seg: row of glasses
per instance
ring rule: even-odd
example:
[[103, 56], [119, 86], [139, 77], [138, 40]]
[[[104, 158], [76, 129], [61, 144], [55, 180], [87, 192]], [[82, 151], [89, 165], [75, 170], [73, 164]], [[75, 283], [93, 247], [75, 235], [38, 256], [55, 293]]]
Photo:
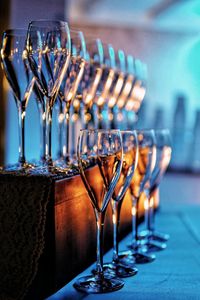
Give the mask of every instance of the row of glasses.
[[[159, 182], [165, 171], [170, 159], [170, 145], [165, 138], [167, 131], [163, 130], [155, 134], [154, 130], [123, 131], [115, 130], [98, 130], [89, 129], [82, 130], [79, 137], [77, 154], [81, 176], [86, 188], [95, 213], [97, 228], [97, 258], [96, 269], [92, 271], [93, 274], [79, 278], [75, 281], [74, 286], [78, 290], [90, 293], [103, 293], [117, 290], [123, 287], [124, 283], [120, 278], [136, 275], [138, 270], [133, 263], [146, 263], [154, 260], [156, 256], [148, 252], [148, 242], [153, 232], [149, 230], [146, 241], [142, 243], [138, 233], [139, 207], [139, 200], [143, 192], [150, 187], [150, 182], [152, 182], [156, 170], [160, 172]], [[119, 237], [118, 233], [119, 229], [121, 208], [126, 192], [130, 188], [132, 196], [132, 238], [129, 252], [125, 251], [119, 252]], [[107, 207], [110, 202], [112, 209], [113, 233], [113, 259], [111, 263], [103, 263], [103, 234], [104, 220]], [[160, 152], [160, 141], [158, 136], [163, 136], [162, 152], [166, 154], [164, 161], [162, 155], [156, 155], [156, 150]]]
[[68, 25], [66, 22], [41, 20], [42, 21], [34, 21], [29, 24], [28, 30], [19, 29], [7, 30], [3, 34], [1, 49], [1, 59], [3, 70], [12, 89], [18, 111], [19, 133], [19, 155], [18, 164], [7, 169], [17, 171], [34, 169], [34, 166], [27, 163], [25, 156], [25, 123], [26, 109], [31, 93], [34, 89], [39, 109], [41, 115], [41, 131], [43, 135], [42, 142], [41, 160], [39, 164], [42, 171], [48, 172], [53, 165], [51, 150], [52, 139], [51, 138], [52, 118], [53, 106], [55, 101], [62, 81], [69, 65], [71, 53], [71, 43]]
[[157, 251], [162, 250], [166, 248], [165, 242], [169, 239], [169, 235], [160, 232], [156, 232], [155, 229], [154, 213], [155, 203], [154, 197], [157, 190], [159, 186], [163, 176], [169, 164], [171, 157], [171, 140], [170, 133], [168, 129], [161, 129], [159, 130], [155, 130], [156, 144], [156, 163], [152, 173], [151, 173], [149, 185], [148, 190], [146, 190], [146, 199], [147, 203], [145, 207], [146, 207], [145, 217], [146, 229], [140, 233], [140, 238], [145, 240], [145, 244], [147, 245], [149, 251]]
[[[27, 170], [31, 168], [37, 172], [48, 173], [60, 171], [66, 173], [70, 173], [72, 168], [76, 163], [75, 155], [76, 143], [74, 125], [71, 112], [76, 109], [76, 119], [81, 119], [81, 127], [110, 128], [120, 126], [119, 117], [120, 113], [118, 107], [122, 108], [132, 95], [138, 82], [136, 68], [133, 57], [126, 56], [122, 50], [116, 52], [111, 45], [104, 44], [100, 39], [91, 39], [79, 31], [69, 30], [67, 23], [60, 21], [39, 20], [30, 22], [27, 30], [8, 30], [4, 33], [1, 48], [1, 60], [4, 71], [13, 91], [17, 105], [19, 117], [19, 165], [12, 168]], [[37, 168], [27, 163], [25, 157], [25, 143], [24, 139], [26, 107], [32, 90], [34, 92], [40, 116], [40, 130], [41, 148], [40, 161], [36, 163]], [[52, 116], [54, 104], [58, 111], [58, 137], [59, 141], [58, 160], [54, 164], [52, 158]], [[70, 142], [70, 127], [72, 131]]]

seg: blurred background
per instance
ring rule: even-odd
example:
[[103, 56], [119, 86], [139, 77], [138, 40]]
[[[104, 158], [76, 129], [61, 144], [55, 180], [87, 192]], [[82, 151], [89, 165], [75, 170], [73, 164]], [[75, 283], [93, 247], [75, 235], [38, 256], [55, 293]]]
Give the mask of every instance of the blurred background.
[[[22, 0], [1, 0], [0, 5], [0, 32], [10, 27], [27, 27], [30, 20], [43, 18], [68, 20], [71, 27], [77, 28], [101, 38], [115, 47], [124, 49], [127, 54], [131, 54], [140, 59], [147, 64], [148, 72], [147, 93], [138, 116], [136, 127], [170, 128], [173, 142], [173, 152], [171, 164], [171, 170], [200, 172], [200, 44], [200, 0], [131, 0], [127, 1], [115, 0], [36, 0], [32, 1]], [[1, 103], [0, 116], [0, 164], [7, 163], [17, 162], [18, 148], [17, 112], [14, 100], [1, 70], [0, 72], [0, 99]], [[34, 97], [33, 95], [28, 104], [26, 124], [26, 153], [27, 159], [39, 158], [39, 118]], [[57, 150], [55, 145], [53, 152], [55, 156]]]

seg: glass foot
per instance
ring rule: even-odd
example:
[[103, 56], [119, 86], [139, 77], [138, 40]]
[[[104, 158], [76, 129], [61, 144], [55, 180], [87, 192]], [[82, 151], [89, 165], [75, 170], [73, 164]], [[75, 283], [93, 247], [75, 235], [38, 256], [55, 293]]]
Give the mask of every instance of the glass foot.
[[15, 173], [13, 172], [18, 172], [24, 174], [28, 174], [32, 172], [35, 168], [35, 165], [33, 164], [31, 164], [27, 162], [23, 163], [17, 163], [13, 165], [9, 165], [2, 168], [1, 171]]
[[119, 263], [111, 262], [113, 263], [104, 264], [103, 269], [104, 267], [104, 273], [107, 277], [112, 278], [117, 276], [122, 278], [129, 277], [133, 276], [137, 274], [138, 270], [136, 267], [131, 264], [130, 267], [128, 264], [124, 264], [120, 262]]
[[146, 251], [147, 253], [152, 252], [162, 251], [162, 250], [166, 249], [167, 246], [166, 243], [162, 243], [157, 241], [150, 240], [145, 244], [146, 248]]
[[[126, 262], [128, 265], [134, 262], [136, 263], [134, 264], [140, 264], [149, 263], [154, 261], [156, 257], [154, 254], [143, 253], [141, 249], [140, 251], [137, 245], [135, 249], [132, 245], [132, 248], [129, 244], [130, 251], [120, 252], [119, 255], [120, 259], [126, 259]], [[124, 258], [122, 257], [125, 256]]]
[[78, 290], [82, 292], [91, 293], [97, 293], [95, 294], [101, 293], [105, 293], [115, 291], [120, 289], [124, 286], [124, 282], [120, 279], [116, 278], [109, 278], [105, 276], [101, 279], [97, 279], [95, 276], [91, 275], [88, 276], [82, 277], [81, 277], [75, 282], [73, 286]]
[[153, 240], [160, 242], [164, 242], [168, 241], [170, 237], [169, 234], [161, 233], [162, 232], [157, 232], [155, 231], [151, 232], [148, 230], [144, 230], [142, 231], [141, 231], [138, 237], [139, 240], [142, 240], [147, 238], [148, 237]]
[[171, 235], [159, 232], [154, 231], [153, 233], [152, 231], [151, 238], [151, 239], [162, 242], [167, 242], [169, 240], [170, 236]]
[[141, 252], [137, 251], [139, 252], [133, 253], [133, 255], [135, 259], [136, 264], [141, 264], [150, 263], [154, 261], [156, 257], [154, 254], [145, 254]]

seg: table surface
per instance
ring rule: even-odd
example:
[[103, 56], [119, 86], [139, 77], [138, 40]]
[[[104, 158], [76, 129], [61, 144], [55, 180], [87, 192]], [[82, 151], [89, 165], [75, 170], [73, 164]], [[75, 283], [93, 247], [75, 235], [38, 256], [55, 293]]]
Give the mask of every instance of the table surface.
[[[73, 283], [76, 279], [74, 279], [55, 294], [49, 297], [48, 300], [89, 299], [103, 299], [107, 300], [116, 299], [120, 300], [137, 299], [153, 300], [158, 299], [200, 299], [200, 176], [195, 175], [176, 174], [174, 173], [166, 175], [161, 185], [160, 192], [161, 208], [156, 217], [156, 225], [159, 230], [170, 234], [170, 239], [167, 245], [167, 249], [156, 253], [156, 260], [151, 264], [138, 265], [139, 272], [136, 276], [123, 279], [126, 285], [120, 290], [112, 293], [102, 294], [86, 294], [78, 292], [73, 288]], [[120, 244], [120, 250], [124, 250], [130, 238], [129, 234]], [[112, 256], [112, 251], [110, 251], [104, 256], [104, 261], [110, 261]], [[77, 276], [77, 277], [89, 274], [92, 266]]]

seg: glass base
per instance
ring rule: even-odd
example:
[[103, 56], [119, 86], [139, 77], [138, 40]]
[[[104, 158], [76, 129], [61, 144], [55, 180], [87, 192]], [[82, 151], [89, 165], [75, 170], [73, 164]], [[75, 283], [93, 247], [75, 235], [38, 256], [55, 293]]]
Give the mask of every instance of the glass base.
[[150, 237], [153, 241], [154, 240], [162, 242], [167, 242], [169, 240], [170, 236], [169, 234], [159, 232], [153, 231]]
[[9, 172], [13, 173], [16, 172], [28, 174], [32, 172], [32, 170], [36, 169], [34, 164], [31, 164], [27, 162], [24, 163], [18, 163], [11, 165], [6, 166], [1, 168], [1, 171]]
[[97, 279], [95, 276], [91, 275], [87, 276], [78, 278], [76, 281], [73, 286], [79, 291], [87, 293], [97, 293], [95, 294], [102, 293], [106, 293], [114, 291], [121, 289], [124, 285], [124, 283], [121, 279], [115, 278], [109, 278], [105, 276], [101, 279]]
[[155, 252], [165, 250], [167, 246], [166, 243], [150, 240], [145, 243], [146, 249], [146, 251], [147, 253], [151, 252]]
[[137, 274], [138, 270], [132, 263], [130, 265], [119, 262], [120, 263], [111, 262], [113, 263], [108, 263], [103, 265], [104, 273], [107, 277], [112, 278], [117, 276], [122, 278], [129, 277], [133, 276]]
[[169, 234], [167, 234], [155, 231], [149, 232], [149, 230], [145, 230], [141, 231], [138, 237], [140, 241], [141, 240], [147, 238], [148, 235], [150, 239], [160, 242], [166, 242], [168, 241], [170, 237]]
[[156, 258], [157, 257], [153, 254], [144, 253], [141, 251], [136, 247], [136, 249], [130, 247], [130, 245], [128, 246], [132, 249], [130, 251], [120, 252], [119, 255], [120, 259], [126, 259], [126, 263], [129, 264], [133, 263], [133, 261], [137, 264], [143, 264], [153, 262]]

